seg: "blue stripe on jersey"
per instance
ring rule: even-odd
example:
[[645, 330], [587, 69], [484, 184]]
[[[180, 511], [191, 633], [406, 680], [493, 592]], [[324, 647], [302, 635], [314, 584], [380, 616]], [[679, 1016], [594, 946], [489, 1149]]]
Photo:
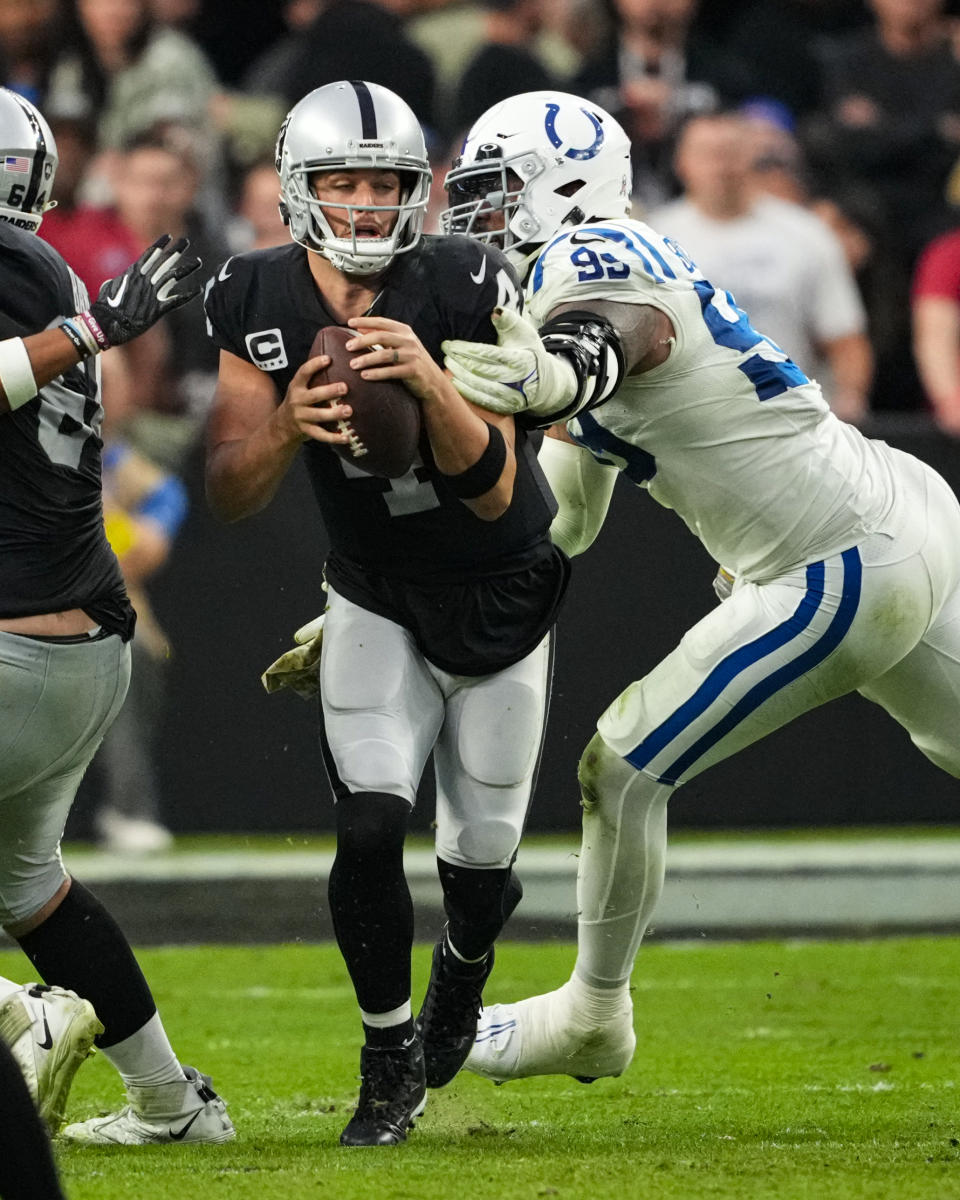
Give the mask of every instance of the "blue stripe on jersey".
[[590, 413], [580, 413], [573, 423], [579, 430], [568, 429], [576, 441], [584, 446], [597, 458], [619, 468], [624, 475], [637, 485], [647, 483], [656, 473], [656, 460], [649, 452], [619, 438], [615, 434], [601, 426]]
[[[654, 267], [651, 261], [634, 241], [633, 235], [623, 230], [602, 226], [581, 226], [577, 232], [595, 234], [617, 243], [623, 246], [640, 259], [645, 270], [656, 282], [665, 282], [664, 277]], [[639, 239], [646, 248], [650, 250], [668, 272], [669, 270], [662, 258], [644, 239]], [[675, 278], [671, 270], [670, 275]]]
[[772, 361], [758, 354], [752, 356], [737, 367], [745, 374], [754, 386], [760, 401], [765, 401], [794, 387], [798, 387], [810, 382], [803, 371], [790, 360], [780, 361]]
[[544, 248], [537, 259], [534, 267], [533, 276], [533, 293], [535, 294], [543, 284], [544, 263], [546, 256], [553, 247], [561, 241], [570, 236], [570, 231], [559, 235], [549, 242]]
[[[699, 297], [703, 319], [713, 339], [717, 344], [744, 354], [757, 346], [766, 345], [782, 355], [780, 348], [768, 338], [757, 332], [750, 322], [748, 315], [737, 306], [731, 292], [724, 293], [728, 306], [738, 317], [732, 321], [713, 302], [716, 291], [708, 281], [693, 281], [693, 286]], [[737, 365], [753, 385], [760, 401], [768, 400], [794, 387], [802, 386], [810, 381], [803, 371], [785, 355], [782, 360], [773, 360], [758, 353]]]
[[[626, 757], [638, 770], [646, 765], [694, 720], [703, 714], [737, 675], [795, 638], [807, 627], [819, 608], [823, 598], [824, 564], [821, 560], [806, 567], [807, 591], [794, 614], [780, 626], [731, 654], [715, 668], [696, 692]], [[752, 688], [708, 731], [661, 774], [659, 781], [671, 785], [698, 759], [777, 691], [795, 680], [824, 660], [845, 636], [856, 613], [860, 601], [862, 568], [858, 550], [854, 548], [843, 552], [844, 580], [840, 603], [826, 631], [808, 650], [770, 674]]]
[[[540, 254], [533, 269], [532, 284], [534, 295], [543, 284], [544, 260], [549, 251], [559, 242], [575, 233], [592, 234], [620, 244], [640, 259], [645, 270], [656, 282], [665, 282], [665, 278], [676, 279], [676, 274], [658, 248], [641, 235], [634, 232], [603, 226], [586, 225], [563, 233], [551, 241]], [[641, 245], [660, 266], [662, 275], [655, 267]]]

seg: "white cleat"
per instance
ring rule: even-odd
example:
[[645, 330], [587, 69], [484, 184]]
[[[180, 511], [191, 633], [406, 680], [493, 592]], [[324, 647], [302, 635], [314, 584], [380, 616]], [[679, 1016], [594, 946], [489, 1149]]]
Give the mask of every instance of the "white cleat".
[[118, 1112], [70, 1125], [63, 1129], [62, 1136], [72, 1142], [91, 1145], [137, 1145], [167, 1143], [221, 1143], [234, 1139], [235, 1131], [222, 1099], [212, 1090], [210, 1078], [199, 1074], [194, 1068], [184, 1066], [185, 1081], [150, 1087], [130, 1087], [127, 1093], [129, 1103]]
[[477, 1037], [465, 1064], [466, 1069], [499, 1083], [535, 1075], [566, 1074], [588, 1084], [601, 1076], [619, 1076], [631, 1062], [636, 1042], [632, 1018], [632, 1003], [627, 988], [617, 994], [612, 1010], [608, 1000], [604, 1017], [590, 1014], [590, 1003], [581, 1001], [585, 989], [572, 980], [557, 990], [510, 1004], [495, 1004], [484, 1008], [479, 1017]]
[[0, 1005], [0, 1036], [7, 1042], [22, 1072], [41, 1117], [54, 1135], [62, 1124], [68, 1094], [77, 1070], [94, 1049], [94, 1038], [104, 1030], [90, 1002], [65, 989], [30, 982], [11, 994]]

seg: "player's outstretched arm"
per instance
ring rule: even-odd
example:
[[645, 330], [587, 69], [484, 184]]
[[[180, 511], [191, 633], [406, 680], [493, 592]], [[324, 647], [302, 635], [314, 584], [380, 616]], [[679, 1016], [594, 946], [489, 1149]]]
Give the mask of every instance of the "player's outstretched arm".
[[586, 448], [574, 444], [562, 426], [553, 426], [544, 438], [537, 458], [558, 503], [558, 511], [550, 527], [551, 539], [571, 558], [589, 548], [597, 537], [607, 514], [618, 472], [615, 467], [600, 464]]
[[445, 341], [442, 345], [447, 367], [460, 393], [475, 404], [494, 412], [505, 414], [528, 412], [548, 418], [570, 409], [579, 395], [576, 371], [565, 358], [549, 354], [535, 326], [513, 308], [494, 309], [492, 320], [499, 339], [494, 345], [456, 340]]
[[594, 408], [615, 393], [626, 374], [642, 372], [662, 363], [668, 355], [674, 332], [671, 321], [664, 312], [650, 305], [589, 299], [581, 303], [565, 303], [556, 307], [539, 330], [512, 310], [495, 310], [492, 319], [498, 331], [498, 344], [493, 346], [457, 340], [443, 342], [444, 360], [460, 392], [476, 404], [493, 412], [532, 413], [545, 424], [569, 419], [581, 410]]
[[92, 357], [113, 346], [129, 342], [157, 322], [166, 313], [190, 301], [200, 290], [200, 284], [185, 281], [201, 267], [200, 259], [186, 254], [190, 244], [184, 237], [172, 243], [169, 235], [163, 235], [120, 275], [103, 283], [97, 300], [87, 310], [67, 318], [60, 326], [23, 338], [11, 338], [0, 342], [0, 387], [4, 409], [9, 412], [35, 398], [39, 389], [85, 358]]

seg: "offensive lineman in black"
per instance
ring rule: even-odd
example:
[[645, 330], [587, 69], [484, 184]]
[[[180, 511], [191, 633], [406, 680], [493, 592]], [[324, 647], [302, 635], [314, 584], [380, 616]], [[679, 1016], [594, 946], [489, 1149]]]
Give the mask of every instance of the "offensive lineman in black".
[[[567, 581], [567, 562], [548, 540], [555, 505], [523, 431], [464, 402], [440, 367], [440, 341], [455, 335], [495, 341], [490, 315], [495, 305], [519, 302], [513, 272], [499, 251], [465, 239], [421, 237], [430, 178], [422, 132], [406, 104], [374, 83], [343, 82], [316, 89], [291, 110], [277, 140], [282, 210], [296, 244], [234, 257], [207, 286], [206, 312], [221, 353], [220, 380], [209, 431], [207, 490], [214, 512], [228, 521], [265, 507], [302, 445], [332, 549], [326, 565], [328, 599], [320, 672], [324, 754], [337, 804], [337, 854], [328, 892], [337, 938], [354, 984], [364, 1029], [360, 1102], [340, 1141], [356, 1147], [399, 1143], [425, 1103], [425, 1088], [444, 1086], [459, 1070], [473, 1043], [482, 987], [493, 965], [493, 943], [521, 895], [512, 867], [533, 785], [545, 721], [551, 669], [551, 630]], [[418, 463], [400, 480], [366, 476], [336, 456], [329, 444], [346, 439], [327, 423], [351, 412], [345, 385], [307, 386], [326, 358], [304, 361], [319, 327], [350, 324], [358, 333], [353, 348], [382, 347], [363, 357], [367, 376], [402, 379], [420, 402], [424, 429]], [[401, 860], [406, 827], [422, 771], [432, 750], [437, 774], [437, 855], [448, 923], [436, 946], [427, 997], [415, 1022], [409, 996], [413, 911]]]
[[35, 235], [49, 202], [58, 157], [53, 137], [40, 112], [12, 91], [0, 90], [0, 708], [0, 921], [51, 987], [0, 983], [0, 1035], [10, 1044], [42, 1114], [57, 1128], [72, 1077], [93, 1037], [126, 1084], [129, 1103], [117, 1113], [72, 1125], [63, 1131], [69, 1140], [98, 1144], [229, 1140], [233, 1126], [207, 1078], [180, 1065], [165, 1033], [151, 993], [123, 933], [97, 899], [63, 870], [60, 836], [81, 777], [126, 696], [134, 620], [117, 562], [104, 534], [101, 498], [99, 352], [134, 338], [200, 291], [180, 282], [200, 265], [184, 256], [188, 243], [161, 238], [118, 278], [106, 281], [95, 303], [61, 257]]

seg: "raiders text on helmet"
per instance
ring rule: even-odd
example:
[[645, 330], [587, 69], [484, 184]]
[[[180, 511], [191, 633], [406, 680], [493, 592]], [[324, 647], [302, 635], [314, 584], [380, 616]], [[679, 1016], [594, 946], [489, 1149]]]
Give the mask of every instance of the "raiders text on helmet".
[[[349, 274], [366, 275], [383, 271], [397, 254], [412, 249], [421, 237], [431, 178], [423, 134], [416, 117], [404, 101], [384, 87], [359, 81], [342, 81], [314, 89], [291, 110], [280, 130], [275, 157], [281, 185], [281, 211], [295, 241], [327, 258], [337, 268]], [[350, 220], [350, 237], [336, 238], [310, 185], [310, 177], [317, 172], [362, 168], [394, 171], [401, 177], [400, 203], [386, 206], [341, 205]], [[385, 208], [398, 214], [390, 236], [383, 238], [357, 237], [356, 214]]]
[[56, 143], [47, 122], [35, 106], [18, 94], [6, 88], [0, 88], [0, 218], [33, 232], [38, 229], [44, 213], [56, 205], [50, 198], [58, 162]]
[[621, 126], [605, 110], [582, 98], [561, 92], [541, 91], [516, 95], [490, 108], [470, 129], [461, 152], [445, 180], [450, 205], [439, 217], [444, 233], [459, 233], [500, 245], [520, 270], [533, 252], [563, 228], [596, 218], [614, 218], [630, 214], [630, 142]]

